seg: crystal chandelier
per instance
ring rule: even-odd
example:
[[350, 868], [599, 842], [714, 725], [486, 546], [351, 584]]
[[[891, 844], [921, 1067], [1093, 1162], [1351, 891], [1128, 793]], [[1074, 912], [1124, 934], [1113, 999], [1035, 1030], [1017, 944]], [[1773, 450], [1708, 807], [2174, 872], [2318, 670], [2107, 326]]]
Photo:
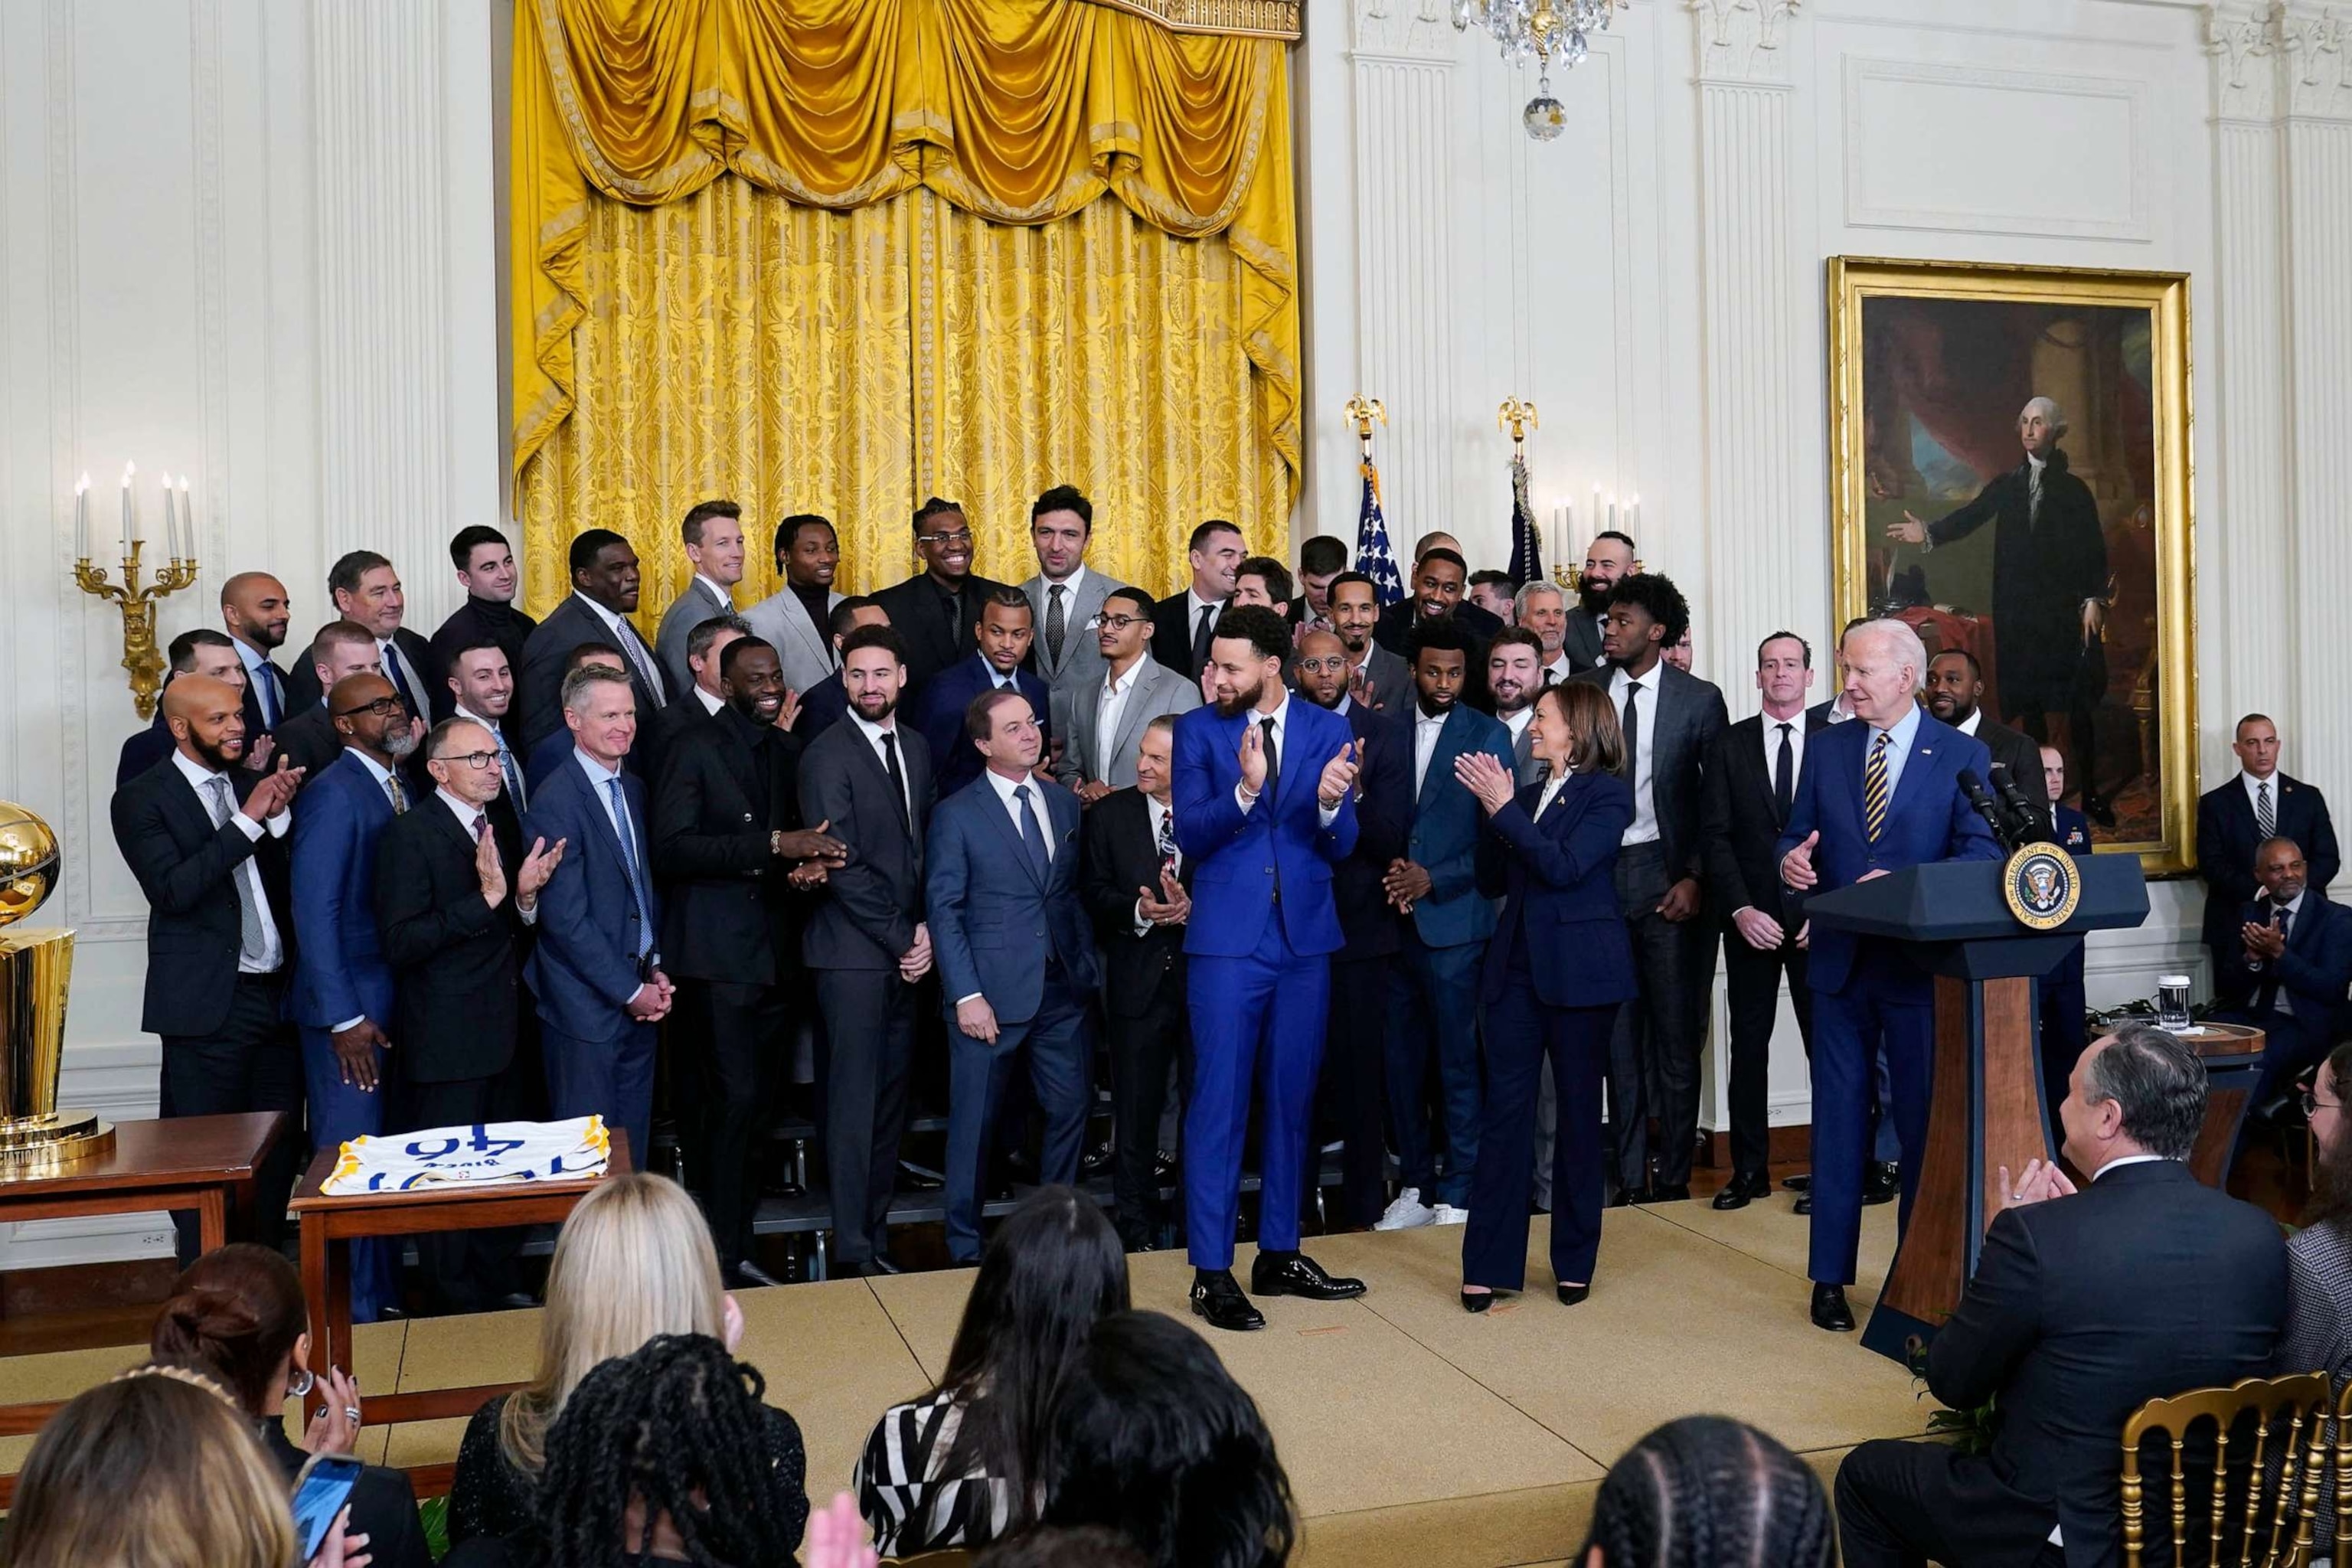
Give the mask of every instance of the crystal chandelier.
[[1477, 25], [1496, 38], [1506, 59], [1519, 66], [1535, 61], [1539, 74], [1538, 96], [1528, 103], [1522, 118], [1531, 138], [1547, 142], [1559, 135], [1566, 126], [1564, 108], [1550, 93], [1548, 72], [1555, 63], [1570, 69], [1588, 58], [1591, 34], [1608, 28], [1618, 0], [1454, 0], [1453, 21], [1458, 31]]

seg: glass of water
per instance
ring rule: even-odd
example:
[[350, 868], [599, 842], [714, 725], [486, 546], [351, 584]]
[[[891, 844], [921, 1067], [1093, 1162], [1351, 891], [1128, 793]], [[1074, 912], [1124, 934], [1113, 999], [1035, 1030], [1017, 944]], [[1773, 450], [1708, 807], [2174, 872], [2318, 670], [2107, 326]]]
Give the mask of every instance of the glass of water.
[[2188, 975], [2168, 974], [2159, 976], [2157, 1001], [2158, 1024], [2165, 1030], [2177, 1032], [2189, 1028], [2189, 996], [2190, 979]]

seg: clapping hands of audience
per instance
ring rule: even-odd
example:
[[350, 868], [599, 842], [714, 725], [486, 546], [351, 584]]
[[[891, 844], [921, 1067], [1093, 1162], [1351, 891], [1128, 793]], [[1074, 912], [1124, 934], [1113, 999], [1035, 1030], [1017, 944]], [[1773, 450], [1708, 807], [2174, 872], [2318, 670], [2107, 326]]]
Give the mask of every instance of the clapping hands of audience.
[[2021, 1207], [2055, 1197], [2074, 1194], [2078, 1190], [2054, 1161], [2046, 1162], [2034, 1158], [2028, 1161], [2023, 1172], [2012, 1186], [2011, 1172], [2006, 1165], [1999, 1167], [1998, 1179], [2001, 1209]]
[[324, 1404], [306, 1426], [302, 1447], [311, 1455], [354, 1453], [362, 1422], [358, 1415], [361, 1405], [356, 1378], [331, 1365], [317, 1378], [317, 1390]]
[[1138, 911], [1140, 917], [1155, 925], [1163, 926], [1184, 923], [1189, 918], [1192, 903], [1191, 897], [1173, 870], [1162, 868], [1157, 892], [1150, 887], [1139, 888]]
[[277, 768], [263, 774], [240, 807], [242, 814], [256, 824], [263, 824], [288, 806], [301, 784], [306, 770], [291, 766], [288, 758], [280, 757]]
[[1326, 763], [1319, 777], [1318, 790], [1318, 803], [1326, 809], [1334, 809], [1344, 802], [1354, 788], [1361, 765], [1366, 743], [1351, 740]]
[[520, 906], [528, 910], [562, 861], [567, 840], [559, 838], [551, 847], [542, 837], [534, 840], [532, 847], [518, 872], [516, 891]]
[[1486, 815], [1491, 816], [1510, 802], [1515, 793], [1515, 780], [1493, 756], [1483, 751], [1467, 751], [1457, 756], [1454, 763], [1455, 778], [1474, 795]]

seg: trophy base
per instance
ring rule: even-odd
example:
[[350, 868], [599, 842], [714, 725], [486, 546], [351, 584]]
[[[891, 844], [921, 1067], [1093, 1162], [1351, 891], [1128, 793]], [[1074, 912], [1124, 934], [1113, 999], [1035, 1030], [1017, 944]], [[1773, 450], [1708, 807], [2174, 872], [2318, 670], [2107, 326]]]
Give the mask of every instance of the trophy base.
[[115, 1141], [115, 1128], [89, 1110], [61, 1110], [45, 1116], [0, 1120], [0, 1182], [47, 1173], [58, 1168], [111, 1151]]

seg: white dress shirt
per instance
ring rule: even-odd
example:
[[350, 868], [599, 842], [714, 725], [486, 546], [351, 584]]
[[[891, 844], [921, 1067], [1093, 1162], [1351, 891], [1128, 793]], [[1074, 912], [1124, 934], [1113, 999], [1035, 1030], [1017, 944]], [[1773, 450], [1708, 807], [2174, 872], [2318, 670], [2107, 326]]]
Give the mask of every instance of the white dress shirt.
[[[1657, 842], [1660, 837], [1654, 803], [1654, 783], [1660, 689], [1664, 682], [1663, 659], [1641, 678], [1640, 726], [1633, 774], [1628, 781], [1634, 794], [1634, 817], [1621, 837], [1621, 845], [1628, 846]], [[1612, 671], [1609, 692], [1622, 724], [1634, 681], [1621, 666]]]
[[[257, 843], [265, 830], [273, 837], [282, 838], [290, 828], [290, 810], [283, 806], [264, 824], [257, 824], [239, 808], [234, 781], [226, 773], [216, 773], [202, 766], [175, 747], [172, 753], [173, 762], [189, 784], [209, 817], [213, 805], [210, 781], [218, 777], [228, 784], [229, 820], [252, 842]], [[249, 856], [238, 867], [235, 875], [244, 881], [258, 912], [263, 938], [262, 952], [257, 961], [247, 959], [240, 951], [238, 969], [239, 973], [272, 973], [284, 965], [284, 947], [256, 864]]]
[[[1195, 590], [1187, 589], [1187, 599], [1185, 639], [1188, 650], [1197, 639], [1202, 610], [1221, 611], [1227, 601], [1208, 601], [1201, 598]], [[1213, 615], [1211, 624], [1213, 628], [1214, 618]]]
[[[1273, 727], [1272, 735], [1280, 769], [1286, 774], [1294, 767], [1288, 746], [1287, 716], [1292, 705], [1292, 698], [1286, 687], [1280, 704], [1269, 713], [1253, 710], [1246, 715], [1248, 726], [1259, 730], [1270, 719]], [[1236, 803], [1244, 814], [1252, 809], [1257, 798], [1249, 795], [1245, 785], [1237, 781], [1234, 793]], [[1335, 820], [1339, 807], [1322, 805], [1318, 796], [1318, 804], [1320, 825], [1327, 827]]]
[[1512, 746], [1516, 747], [1531, 722], [1535, 708], [1531, 705], [1511, 714], [1496, 714], [1508, 731]]
[[590, 609], [606, 627], [615, 646], [621, 649], [625, 660], [646, 684], [654, 695], [656, 706], [666, 704], [668, 700], [667, 686], [650, 649], [625, 618], [575, 589], [574, 597]]
[[2255, 807], [2256, 822], [2260, 820], [2259, 790], [2267, 788], [2274, 826], [2282, 802], [2281, 775], [2275, 771], [2267, 778], [2259, 778], [2242, 771], [2239, 777], [2251, 806]]
[[1097, 699], [1096, 757], [1091, 760], [1093, 780], [1108, 780], [1115, 763], [1117, 735], [1145, 658], [1139, 654], [1122, 675], [1108, 675]]
[[897, 735], [894, 712], [890, 725], [880, 725], [867, 721], [852, 707], [845, 715], [866, 737], [887, 773], [890, 766], [889, 758], [886, 755], [882, 739], [886, 734], [891, 736], [891, 747], [898, 753], [898, 770], [908, 818], [911, 821], [911, 781], [906, 766], [902, 738]]
[[1571, 775], [1570, 770], [1561, 769], [1551, 772], [1543, 787], [1532, 820], [1539, 821], [1561, 791]]
[[693, 574], [693, 583], [700, 584], [707, 589], [712, 597], [720, 607], [719, 614], [731, 614], [736, 611], [731, 591], [698, 571]]
[[1972, 710], [1968, 718], [1953, 726], [1963, 734], [1975, 737], [1982, 722], [1983, 711], [1980, 707]]
[[1434, 716], [1428, 715], [1416, 701], [1414, 732], [1415, 800], [1420, 798], [1428, 769], [1443, 731], [1450, 716], [1450, 710]]
[[699, 699], [708, 714], [714, 717], [726, 704], [724, 700], [703, 689], [698, 683], [691, 689], [695, 696]]
[[1787, 720], [1777, 720], [1769, 712], [1760, 713], [1765, 775], [1769, 785], [1777, 768], [1782, 725], [1786, 726], [1791, 752], [1790, 787], [1793, 794], [1801, 779], [1806, 741], [1806, 721], [1804, 712], [1801, 710]]
[[1554, 659], [1543, 667], [1542, 674], [1549, 679], [1543, 683], [1548, 685], [1564, 683], [1574, 671], [1575, 668], [1570, 655], [1563, 649]]

